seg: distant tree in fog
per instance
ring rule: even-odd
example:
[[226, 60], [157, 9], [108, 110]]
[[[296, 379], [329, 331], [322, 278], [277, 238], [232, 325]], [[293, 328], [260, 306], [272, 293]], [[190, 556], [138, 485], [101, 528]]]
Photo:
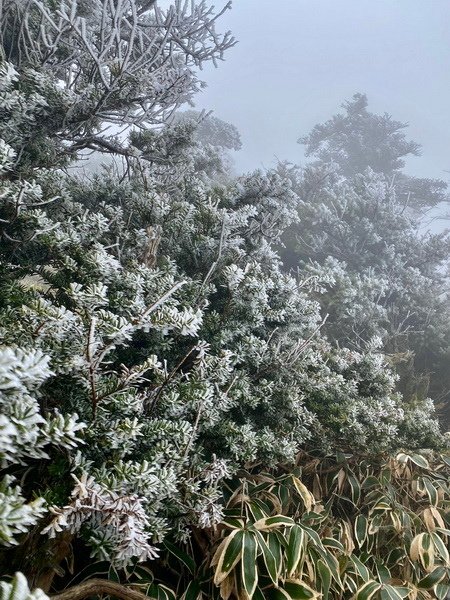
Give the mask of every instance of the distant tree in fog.
[[189, 153], [194, 163], [194, 169], [196, 173], [218, 181], [228, 180], [233, 170], [233, 160], [231, 152], [240, 150], [242, 146], [240, 134], [236, 127], [232, 124], [222, 120], [209, 113], [200, 112], [193, 110], [189, 110], [175, 114], [174, 124], [185, 126], [192, 129], [192, 138]]
[[211, 114], [207, 114], [192, 110], [177, 113], [176, 122], [193, 122], [195, 125], [195, 132], [194, 139], [204, 144], [207, 144], [229, 150], [239, 151], [242, 147], [240, 134], [235, 126], [218, 118]]
[[368, 102], [366, 94], [355, 94], [352, 99], [343, 104], [344, 113], [338, 113], [324, 123], [315, 125], [309, 134], [299, 138], [298, 142], [306, 146], [306, 155], [314, 157], [321, 164], [335, 163], [340, 173], [347, 178], [363, 172], [368, 168], [389, 178], [395, 183], [396, 193], [406, 207], [417, 209], [434, 206], [447, 199], [447, 185], [443, 180], [411, 177], [402, 172], [407, 157], [420, 155], [421, 145], [408, 139], [404, 130], [409, 124], [394, 119], [387, 113], [378, 115], [367, 110]]
[[306, 146], [306, 156], [315, 156], [323, 162], [334, 162], [338, 164], [343, 174], [349, 176], [363, 172], [367, 167], [371, 167], [374, 171], [389, 175], [405, 166], [404, 158], [409, 155], [420, 155], [420, 145], [415, 142], [407, 140], [403, 130], [407, 127], [406, 123], [394, 120], [389, 114], [377, 115], [367, 110], [368, 102], [366, 95], [358, 93], [354, 95], [352, 100], [345, 102], [342, 106], [346, 112], [337, 114], [323, 124], [317, 124], [308, 135], [300, 137], [298, 141]]
[[446, 233], [424, 235], [421, 231], [423, 209], [438, 203], [446, 197], [446, 183], [436, 180], [415, 178], [403, 173], [404, 157], [419, 152], [419, 145], [406, 139], [404, 124], [386, 115], [379, 116], [367, 111], [367, 98], [359, 94], [344, 105], [346, 114], [337, 114], [324, 124], [315, 126], [310, 134], [301, 138], [315, 161], [303, 169], [280, 165], [279, 170], [291, 180], [293, 189], [300, 198], [297, 208], [299, 220], [285, 232], [283, 256], [288, 267], [306, 269], [317, 280], [318, 296], [324, 311], [330, 315], [325, 327], [330, 337], [340, 343], [361, 346], [374, 336], [381, 336], [386, 351], [402, 376], [400, 386], [406, 397], [413, 401], [416, 396], [429, 394], [440, 403], [448, 401], [450, 394], [450, 378], [448, 374], [448, 361], [450, 354], [450, 317], [448, 309], [448, 282], [446, 274], [450, 251], [450, 239]]

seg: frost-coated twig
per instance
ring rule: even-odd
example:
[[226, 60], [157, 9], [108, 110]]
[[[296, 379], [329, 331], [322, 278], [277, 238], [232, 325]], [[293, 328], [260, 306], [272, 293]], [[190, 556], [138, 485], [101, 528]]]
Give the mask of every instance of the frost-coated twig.
[[203, 409], [203, 402], [199, 402], [195, 420], [192, 430], [192, 432], [186, 445], [183, 455], [184, 458], [188, 458], [187, 457], [197, 434], [198, 427]]
[[96, 417], [97, 407], [98, 399], [97, 401], [96, 380], [96, 366], [94, 362], [95, 344], [95, 333], [97, 321], [96, 317], [92, 317], [89, 327], [88, 340], [86, 350], [86, 358], [88, 363], [89, 377], [89, 383], [91, 391], [92, 413], [94, 418]]
[[318, 326], [317, 326], [309, 337], [291, 350], [284, 359], [284, 363], [291, 365], [296, 361], [301, 354], [309, 345], [325, 324], [329, 316], [327, 313], [321, 322]]
[[211, 61], [215, 64], [235, 42], [230, 33], [218, 34], [215, 29], [216, 21], [230, 6], [229, 1], [216, 14], [205, 1], [181, 2], [177, 0], [165, 10], [152, 0], [92, 0], [88, 15], [78, 0], [58, 0], [52, 10], [43, 0], [3, 0], [0, 4], [0, 42], [4, 48], [7, 60], [14, 57], [15, 68], [39, 67], [56, 76], [63, 90], [70, 92], [71, 104], [67, 110], [58, 134], [65, 143], [65, 151], [70, 154], [86, 148], [114, 154], [127, 154], [128, 150], [102, 130], [104, 125], [115, 124], [142, 127], [163, 125], [179, 106], [189, 100], [199, 87], [194, 68], [201, 68], [204, 62]]
[[208, 283], [213, 274], [216, 269], [219, 262], [222, 256], [225, 236], [225, 231], [226, 217], [224, 216], [222, 223], [221, 233], [219, 243], [217, 257], [215, 261], [211, 265], [199, 289], [195, 303], [196, 305], [199, 300], [204, 289]]
[[150, 314], [156, 310], [170, 297], [179, 289], [186, 284], [186, 281], [181, 281], [176, 284], [155, 302], [144, 311], [139, 319], [141, 320], [145, 318]]
[[172, 380], [194, 351], [198, 348], [197, 344], [191, 348], [183, 357], [177, 364], [166, 378], [162, 384], [158, 389], [149, 407], [149, 411], [151, 414], [157, 402], [163, 391]]

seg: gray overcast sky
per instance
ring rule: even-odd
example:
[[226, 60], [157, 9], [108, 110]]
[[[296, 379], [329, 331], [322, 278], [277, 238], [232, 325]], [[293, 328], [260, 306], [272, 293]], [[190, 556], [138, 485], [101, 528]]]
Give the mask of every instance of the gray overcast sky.
[[[207, 66], [202, 74], [209, 87], [196, 97], [196, 107], [214, 110], [215, 115], [236, 125], [242, 134], [244, 149], [235, 156], [238, 171], [273, 165], [276, 157], [297, 162], [303, 162], [302, 147], [295, 143], [298, 137], [336, 112], [340, 104], [357, 92], [366, 92], [369, 100], [369, 111], [390, 113], [393, 117], [410, 123], [409, 136], [423, 145], [423, 156], [409, 160], [408, 170], [415, 175], [450, 179], [450, 151], [450, 0], [234, 0], [232, 9], [218, 23], [218, 30], [230, 29], [240, 43], [227, 53], [225, 62], [216, 69]], [[216, 0], [216, 8], [223, 4]]]

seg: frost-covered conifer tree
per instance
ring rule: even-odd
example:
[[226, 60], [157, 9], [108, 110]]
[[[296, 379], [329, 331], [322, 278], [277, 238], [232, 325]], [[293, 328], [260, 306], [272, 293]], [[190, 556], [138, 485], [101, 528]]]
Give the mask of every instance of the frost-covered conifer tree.
[[442, 181], [418, 179], [403, 173], [404, 157], [419, 152], [419, 145], [408, 141], [403, 131], [405, 125], [392, 119], [389, 115], [376, 115], [368, 111], [366, 96], [357, 95], [344, 105], [345, 112], [314, 128], [309, 135], [300, 139], [316, 161], [302, 170], [292, 168], [288, 174], [299, 197], [298, 212], [301, 225], [292, 226], [285, 234], [283, 255], [286, 263], [292, 268], [303, 265], [315, 276], [323, 278], [327, 292], [321, 296], [322, 307], [330, 314], [326, 328], [330, 336], [344, 343], [358, 345], [376, 334], [382, 337], [385, 349], [402, 374], [402, 389], [409, 398], [431, 395], [439, 406], [448, 400], [450, 383], [447, 376], [450, 338], [447, 271], [449, 255], [449, 240], [447, 232], [436, 234], [422, 233], [421, 209], [441, 203], [446, 199], [446, 185]]
[[194, 163], [193, 168], [199, 177], [206, 177], [215, 183], [226, 182], [230, 179], [233, 167], [232, 151], [238, 151], [242, 146], [239, 133], [235, 126], [220, 119], [210, 114], [204, 114], [191, 110], [181, 112], [175, 115], [175, 123], [184, 124], [192, 127], [192, 137], [189, 154]]
[[[71, 436], [59, 452], [57, 447], [70, 435], [56, 430], [52, 462], [38, 461], [41, 475], [38, 486], [30, 475], [24, 478], [24, 496], [33, 492], [46, 500], [52, 517], [37, 535], [81, 535], [96, 557], [106, 557], [118, 566], [156, 557], [158, 543], [168, 536], [175, 540], [187, 539], [191, 527], [210, 527], [221, 519], [220, 480], [244, 466], [292, 461], [298, 448], [310, 441], [325, 448], [371, 448], [373, 452], [404, 444], [420, 444], [438, 435], [434, 421], [424, 422], [411, 437], [408, 419], [394, 390], [394, 380], [376, 347], [359, 352], [336, 350], [321, 336], [319, 305], [309, 297], [310, 281], [283, 274], [274, 246], [293, 217], [294, 196], [286, 188], [286, 182], [275, 175], [257, 174], [241, 179], [227, 189], [211, 189], [194, 178], [187, 178], [177, 194], [167, 194], [137, 177], [124, 184], [112, 178], [64, 181], [53, 203], [24, 209], [16, 220], [15, 229], [34, 233], [4, 246], [3, 280], [8, 296], [3, 318], [3, 339], [10, 348], [39, 351], [47, 358], [51, 372], [37, 391], [42, 414], [60, 413], [74, 429], [76, 411], [85, 425], [77, 449]], [[32, 464], [26, 463], [22, 472], [33, 473]]]
[[364, 173], [367, 168], [384, 175], [391, 184], [395, 186], [398, 199], [405, 204], [405, 208], [418, 210], [437, 205], [448, 200], [446, 183], [442, 180], [414, 177], [403, 172], [407, 156], [418, 156], [421, 152], [421, 145], [408, 139], [404, 131], [408, 125], [394, 119], [387, 113], [380, 115], [372, 113], [368, 110], [368, 100], [365, 94], [355, 94], [352, 99], [343, 104], [344, 113], [338, 113], [324, 123], [318, 124], [306, 135], [297, 140], [306, 147], [306, 154], [313, 157], [320, 164], [334, 163], [342, 175], [348, 178]]

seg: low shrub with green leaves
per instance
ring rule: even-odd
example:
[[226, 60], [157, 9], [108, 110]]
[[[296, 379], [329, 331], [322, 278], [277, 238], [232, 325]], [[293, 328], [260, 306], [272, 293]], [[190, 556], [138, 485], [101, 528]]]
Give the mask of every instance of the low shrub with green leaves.
[[396, 600], [407, 598], [436, 598], [444, 600], [450, 591], [450, 559], [449, 555], [450, 521], [450, 458], [432, 453], [400, 453], [394, 457], [380, 456], [376, 458], [341, 454], [325, 456], [301, 453], [291, 473], [241, 473], [240, 484], [231, 487], [224, 518], [220, 528], [210, 536], [216, 551], [206, 566], [212, 569], [209, 580], [205, 576], [209, 569], [199, 570], [196, 582], [204, 597], [239, 598], [274, 598], [286, 600], [323, 598], [327, 600], [341, 598]]

